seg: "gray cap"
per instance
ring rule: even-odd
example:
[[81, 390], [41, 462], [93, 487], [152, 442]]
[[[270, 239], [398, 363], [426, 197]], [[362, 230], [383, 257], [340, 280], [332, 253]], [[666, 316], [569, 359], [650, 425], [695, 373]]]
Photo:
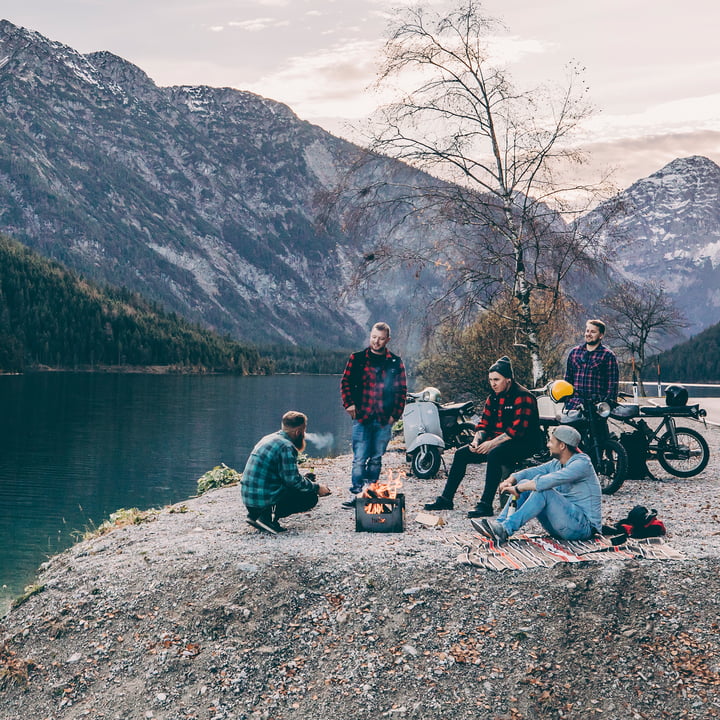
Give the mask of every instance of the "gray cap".
[[577, 448], [581, 440], [581, 435], [576, 429], [568, 425], [560, 425], [555, 428], [553, 435], [556, 439], [561, 442], [572, 448]]

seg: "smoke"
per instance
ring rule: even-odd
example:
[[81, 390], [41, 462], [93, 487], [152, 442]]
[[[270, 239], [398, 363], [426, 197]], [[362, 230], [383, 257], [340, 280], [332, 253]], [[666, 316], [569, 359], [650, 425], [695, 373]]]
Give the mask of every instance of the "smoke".
[[305, 435], [307, 441], [311, 443], [321, 452], [326, 452], [332, 448], [334, 440], [334, 435], [331, 433], [319, 433], [307, 432]]

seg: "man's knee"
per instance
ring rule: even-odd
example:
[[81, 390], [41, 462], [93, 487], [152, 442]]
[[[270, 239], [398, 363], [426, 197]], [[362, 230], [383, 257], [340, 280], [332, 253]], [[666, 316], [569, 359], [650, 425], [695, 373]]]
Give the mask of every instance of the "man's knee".
[[473, 453], [467, 445], [458, 449], [454, 455], [451, 467], [456, 466], [465, 466], [475, 459], [477, 453]]

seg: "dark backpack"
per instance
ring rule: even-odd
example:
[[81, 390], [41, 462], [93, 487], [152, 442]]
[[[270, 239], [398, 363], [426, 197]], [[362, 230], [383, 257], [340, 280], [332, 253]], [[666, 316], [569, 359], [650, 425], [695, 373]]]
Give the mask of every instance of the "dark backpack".
[[643, 506], [636, 506], [628, 513], [627, 517], [611, 526], [603, 526], [603, 535], [613, 535], [613, 544], [618, 544], [628, 538], [638, 539], [662, 536], [666, 534], [666, 529], [662, 521], [658, 519], [656, 510], [649, 510]]
[[644, 433], [638, 430], [630, 432], [623, 432], [620, 437], [620, 441], [626, 451], [628, 464], [627, 467], [627, 478], [632, 479], [636, 479], [653, 478], [654, 476], [647, 466], [648, 445], [648, 441]]

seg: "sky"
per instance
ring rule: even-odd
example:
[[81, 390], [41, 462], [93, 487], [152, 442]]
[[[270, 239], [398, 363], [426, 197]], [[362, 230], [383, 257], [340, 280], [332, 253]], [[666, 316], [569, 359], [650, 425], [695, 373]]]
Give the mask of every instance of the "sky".
[[[227, 86], [256, 93], [289, 105], [300, 118], [317, 124], [337, 135], [357, 139], [355, 128], [384, 99], [370, 90], [378, 69], [389, 20], [408, 0], [51, 0], [1, 0], [0, 17], [85, 53], [108, 49], [143, 69], [158, 85], [196, 85]], [[563, 85], [569, 61], [583, 65], [591, 101], [596, 111], [585, 129], [583, 147], [590, 152], [594, 168], [614, 168], [616, 185], [621, 188], [656, 171], [675, 158], [702, 154], [720, 164], [720, 53], [716, 32], [720, 24], [720, 3], [705, 0], [492, 0], [482, 3], [486, 13], [503, 21], [508, 31], [498, 43], [516, 86], [529, 89], [548, 82]], [[440, 11], [449, 7], [448, 0], [426, 0], [422, 3]]]

